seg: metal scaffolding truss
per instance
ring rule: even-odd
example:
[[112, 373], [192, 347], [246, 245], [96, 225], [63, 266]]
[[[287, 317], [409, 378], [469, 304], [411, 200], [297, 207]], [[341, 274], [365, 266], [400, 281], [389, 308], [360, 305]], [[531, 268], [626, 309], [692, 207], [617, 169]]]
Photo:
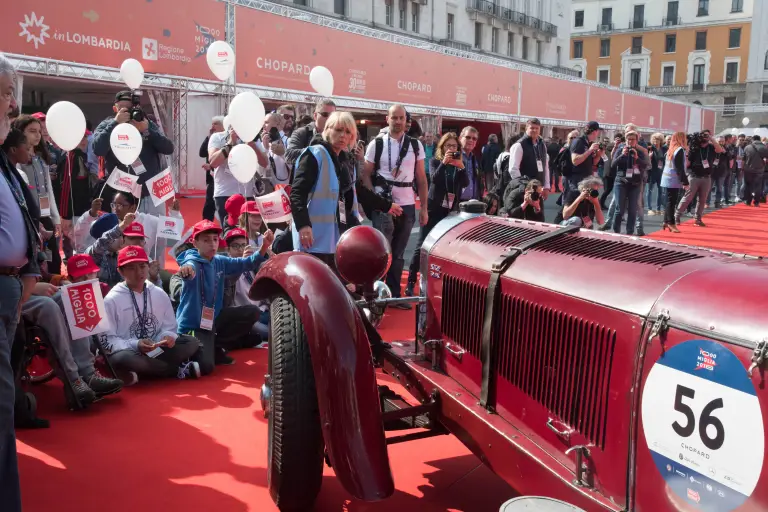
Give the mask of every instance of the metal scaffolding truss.
[[[420, 49], [500, 67], [523, 71], [542, 76], [579, 83], [595, 87], [616, 90], [627, 94], [647, 97], [660, 98], [640, 92], [615, 88], [608, 85], [552, 71], [546, 68], [527, 65], [485, 55], [480, 53], [458, 49], [379, 29], [337, 18], [331, 17], [285, 5], [262, 0], [221, 0], [230, 4], [250, 8], [333, 29], [379, 40]], [[670, 98], [664, 98], [664, 101], [688, 105], [684, 102]]]

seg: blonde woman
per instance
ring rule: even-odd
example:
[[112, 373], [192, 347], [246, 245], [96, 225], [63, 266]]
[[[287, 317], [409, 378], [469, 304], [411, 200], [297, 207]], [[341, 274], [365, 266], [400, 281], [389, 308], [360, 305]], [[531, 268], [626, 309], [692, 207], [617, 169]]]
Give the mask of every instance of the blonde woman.
[[[292, 233], [294, 250], [308, 252], [316, 256], [335, 269], [334, 257], [336, 245], [343, 230], [359, 224], [357, 193], [355, 185], [357, 177], [353, 166], [347, 165], [349, 159], [354, 157], [345, 150], [355, 146], [358, 134], [355, 121], [351, 113], [335, 111], [330, 115], [321, 134], [317, 134], [298, 158], [290, 198], [293, 220]], [[374, 203], [373, 208], [397, 214], [402, 212], [398, 206], [371, 193], [365, 200]]]
[[673, 233], [678, 233], [680, 232], [676, 225], [676, 209], [681, 196], [681, 189], [688, 189], [688, 179], [686, 173], [686, 169], [688, 146], [687, 136], [685, 132], [677, 132], [672, 135], [666, 156], [665, 163], [661, 180], [661, 187], [665, 190], [666, 200], [666, 205], [664, 219], [663, 230], [669, 229]]
[[[648, 215], [663, 215], [662, 202], [663, 195], [661, 187], [661, 179], [666, 157], [663, 152], [664, 136], [660, 133], [654, 133], [651, 137], [651, 145], [648, 149], [649, 155], [651, 162], [651, 167], [648, 173], [646, 204], [648, 208]], [[655, 187], [657, 195], [656, 205], [656, 209], [653, 209], [652, 195]]]

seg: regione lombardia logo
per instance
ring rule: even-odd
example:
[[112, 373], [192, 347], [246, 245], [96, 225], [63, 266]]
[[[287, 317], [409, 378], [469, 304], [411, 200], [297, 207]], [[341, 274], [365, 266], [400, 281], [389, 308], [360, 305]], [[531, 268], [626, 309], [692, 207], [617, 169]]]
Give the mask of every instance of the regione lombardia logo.
[[155, 61], [158, 60], [158, 45], [157, 40], [148, 38], [142, 38], [142, 58], [146, 60], [151, 60]]
[[50, 27], [44, 24], [44, 15], [38, 18], [35, 12], [32, 12], [31, 15], [24, 15], [24, 22], [18, 22], [22, 30], [18, 35], [22, 37], [26, 37], [28, 43], [33, 42], [36, 49], [45, 44], [45, 38], [50, 38], [48, 31]]

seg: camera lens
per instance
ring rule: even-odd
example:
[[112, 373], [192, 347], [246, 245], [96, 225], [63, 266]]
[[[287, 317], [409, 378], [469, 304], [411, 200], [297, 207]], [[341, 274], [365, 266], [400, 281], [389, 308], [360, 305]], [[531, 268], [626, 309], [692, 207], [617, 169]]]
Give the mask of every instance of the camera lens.
[[540, 193], [537, 191], [533, 191], [531, 194], [531, 199], [534, 201], [538, 201], [540, 198]]
[[590, 191], [590, 196], [593, 198], [597, 198], [599, 195], [599, 191], [594, 189]]

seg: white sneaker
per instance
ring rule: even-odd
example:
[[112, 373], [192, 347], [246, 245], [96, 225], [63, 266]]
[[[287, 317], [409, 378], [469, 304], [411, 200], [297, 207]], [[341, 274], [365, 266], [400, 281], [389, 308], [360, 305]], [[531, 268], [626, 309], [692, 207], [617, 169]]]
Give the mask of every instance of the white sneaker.
[[201, 374], [199, 364], [194, 361], [188, 361], [181, 364], [178, 370], [177, 377], [180, 379], [185, 379], [187, 378], [196, 379], [200, 378]]

